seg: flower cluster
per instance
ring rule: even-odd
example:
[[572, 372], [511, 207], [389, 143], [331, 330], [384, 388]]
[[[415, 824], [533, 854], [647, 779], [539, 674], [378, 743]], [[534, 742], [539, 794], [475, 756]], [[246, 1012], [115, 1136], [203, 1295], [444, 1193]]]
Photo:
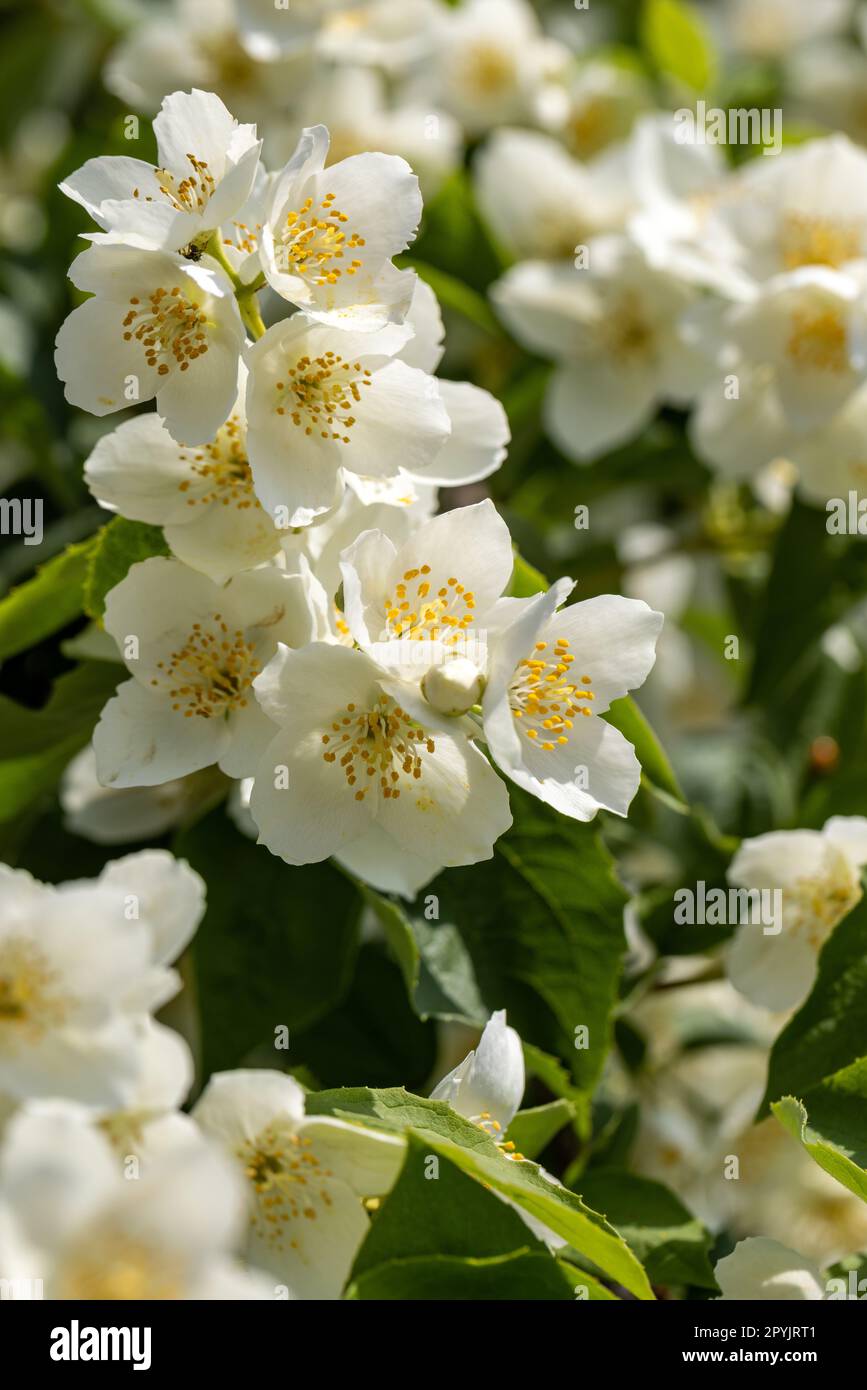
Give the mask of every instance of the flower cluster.
[[[437, 490], [478, 482], [501, 465], [510, 433], [501, 404], [482, 388], [433, 375], [442, 355], [443, 325], [433, 290], [392, 259], [411, 242], [422, 210], [417, 179], [399, 156], [362, 153], [326, 166], [330, 138], [322, 125], [307, 129], [281, 172], [265, 170], [255, 128], [238, 124], [216, 96], [196, 90], [167, 97], [155, 122], [159, 167], [111, 156], [92, 160], [61, 185], [101, 226], [69, 274], [91, 296], [71, 313], [57, 337], [57, 367], [70, 401], [100, 416], [155, 397], [156, 412], [135, 415], [100, 439], [86, 464], [85, 479], [100, 504], [130, 519], [162, 527], [172, 554], [137, 562], [107, 596], [104, 624], [130, 674], [105, 709], [94, 736], [97, 778], [107, 788], [158, 787], [214, 766], [233, 779], [254, 779], [248, 806], [263, 844], [293, 865], [335, 857], [369, 883], [410, 896], [441, 869], [485, 859], [511, 822], [508, 794], [480, 745], [506, 776], [568, 815], [587, 821], [601, 806], [625, 816], [641, 773], [631, 745], [599, 715], [647, 677], [662, 619], [640, 600], [604, 596], [563, 608], [573, 586], [566, 580], [534, 598], [508, 597], [514, 559], [508, 530], [489, 500], [430, 516]], [[258, 294], [267, 288], [269, 328], [262, 322]]]

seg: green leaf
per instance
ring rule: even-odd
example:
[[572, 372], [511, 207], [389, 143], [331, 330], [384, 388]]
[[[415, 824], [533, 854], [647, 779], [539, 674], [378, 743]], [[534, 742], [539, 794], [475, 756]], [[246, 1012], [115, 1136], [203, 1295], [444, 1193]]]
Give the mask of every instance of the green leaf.
[[[817, 643], [840, 612], [839, 562], [846, 543], [826, 531], [826, 513], [795, 499], [775, 543], [771, 571], [759, 612], [754, 641], [754, 658], [747, 698], [772, 710], [785, 706], [805, 670], [811, 676], [811, 659]], [[804, 564], [804, 555], [810, 555], [810, 565]]]
[[[601, 1073], [607, 1053], [625, 943], [622, 920], [626, 895], [615, 876], [613, 862], [593, 826], [562, 817], [530, 795], [512, 788], [513, 827], [497, 842], [493, 859], [467, 868], [442, 872], [425, 890], [424, 904], [435, 904], [436, 922], [425, 919], [423, 904], [405, 909], [416, 940], [425, 940], [423, 959], [445, 995], [477, 993], [484, 1004], [484, 1017], [500, 1007], [508, 1009], [509, 1021], [525, 1041], [562, 1061], [585, 1101], [579, 1120], [586, 1125], [589, 1097]], [[439, 964], [433, 947], [444, 930], [458, 933], [473, 973], [470, 981], [435, 975]], [[445, 959], [455, 964], [454, 938], [446, 936]]]
[[80, 615], [83, 609], [85, 580], [90, 558], [96, 544], [96, 537], [69, 548], [40, 567], [33, 578], [14, 589], [0, 601], [0, 661], [29, 648], [61, 629]]
[[[194, 941], [193, 952], [201, 1014], [205, 1073], [237, 1065], [256, 1044], [270, 1044], [275, 1064], [294, 1062], [293, 1036], [329, 1011], [349, 988], [355, 962], [360, 902], [351, 883], [328, 863], [293, 868], [266, 853], [234, 828], [221, 807], [176, 838], [175, 851], [201, 873], [208, 886], [208, 909]], [[290, 1029], [288, 1050], [275, 1050], [275, 1030], [282, 1025]]]
[[567, 1099], [559, 1098], [544, 1105], [519, 1111], [514, 1117], [505, 1137], [514, 1143], [518, 1152], [528, 1159], [535, 1159], [561, 1130], [575, 1119], [575, 1106]]
[[767, 1088], [760, 1113], [765, 1113], [772, 1102], [786, 1096], [798, 1096], [812, 1115], [814, 1093], [835, 1080], [838, 1074], [867, 1059], [867, 1035], [864, 1024], [867, 1013], [867, 899], [863, 899], [835, 929], [820, 953], [816, 980], [809, 997], [779, 1035], [771, 1051]]
[[0, 695], [0, 759], [16, 759], [41, 754], [61, 744], [81, 747], [88, 739], [106, 702], [114, 695], [118, 680], [118, 667], [94, 661], [85, 662], [58, 678], [46, 705], [36, 711]]
[[534, 1162], [509, 1160], [486, 1133], [441, 1102], [425, 1100], [398, 1088], [378, 1091], [360, 1088], [313, 1093], [307, 1099], [308, 1114], [328, 1114], [399, 1131], [413, 1129], [428, 1152], [450, 1161], [481, 1182], [502, 1194], [561, 1236], [582, 1256], [608, 1277], [643, 1300], [654, 1297], [642, 1267], [620, 1236], [579, 1198], [543, 1174]]
[[153, 556], [169, 556], [170, 552], [160, 527], [129, 520], [118, 515], [100, 531], [90, 557], [84, 597], [85, 610], [91, 618], [101, 621], [104, 613], [106, 594], [126, 576], [132, 565]]
[[514, 569], [507, 593], [512, 597], [528, 598], [549, 588], [548, 583], [539, 570], [530, 565], [516, 549], [514, 553]]
[[88, 741], [102, 709], [114, 693], [117, 680], [116, 669], [99, 662], [87, 662], [56, 680], [49, 702], [40, 710], [31, 710], [0, 695], [0, 823], [9, 823], [51, 794], [67, 765]]
[[[793, 1138], [797, 1140], [820, 1167], [857, 1196], [867, 1203], [867, 1171], [847, 1153], [828, 1140], [812, 1126], [808, 1126], [808, 1115], [806, 1107], [798, 1100], [790, 1096], [773, 1104], [771, 1108], [776, 1117]], [[862, 1102], [867, 1100], [867, 1089], [862, 1094]]]
[[385, 1298], [407, 1300], [438, 1298], [565, 1300], [574, 1298], [573, 1281], [517, 1213], [449, 1160], [431, 1152], [422, 1139], [409, 1130], [407, 1154], [401, 1174], [373, 1223], [355, 1261], [347, 1296], [356, 1299]]
[[[448, 1301], [510, 1301], [571, 1300], [574, 1296], [573, 1287], [583, 1275], [568, 1276], [566, 1266], [541, 1253], [518, 1249], [507, 1254], [482, 1258], [432, 1255], [387, 1261], [354, 1280], [345, 1297], [351, 1300]], [[596, 1299], [613, 1297], [595, 1283]]]
[[713, 1290], [717, 1287], [708, 1256], [714, 1239], [701, 1222], [694, 1218], [676, 1196], [662, 1184], [624, 1171], [605, 1169], [589, 1171], [580, 1180], [582, 1196], [593, 1208], [602, 1212], [623, 1237], [646, 1269], [649, 1278], [654, 1285], [673, 1286], [692, 1285]]
[[631, 696], [626, 696], [614, 702], [601, 716], [608, 723], [619, 730], [633, 746], [637, 757], [641, 765], [643, 777], [675, 803], [675, 808], [687, 811], [685, 797], [668, 758], [651, 726]]
[[714, 68], [714, 54], [702, 20], [693, 7], [682, 0], [645, 0], [640, 25], [642, 45], [659, 71], [699, 91], [706, 89], [711, 82]]
[[322, 1086], [354, 1084], [389, 1085], [398, 1077], [407, 1085], [424, 1086], [436, 1063], [436, 1032], [433, 1024], [422, 1021], [411, 1007], [399, 969], [377, 942], [366, 942], [359, 951], [350, 988], [334, 1009], [295, 1035], [291, 1053], [293, 1067], [299, 1063], [308, 1067]]

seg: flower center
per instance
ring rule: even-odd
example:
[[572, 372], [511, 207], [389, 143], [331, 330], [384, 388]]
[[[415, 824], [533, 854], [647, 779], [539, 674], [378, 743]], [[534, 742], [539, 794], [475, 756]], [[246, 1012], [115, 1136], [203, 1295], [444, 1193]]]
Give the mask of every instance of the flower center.
[[[183, 212], [199, 212], [203, 210], [213, 194], [216, 184], [206, 161], [198, 159], [194, 154], [188, 152], [185, 157], [190, 171], [179, 177], [167, 169], [159, 168], [155, 171], [161, 193], [172, 205], [176, 210]], [[137, 188], [133, 190], [133, 197], [141, 196]], [[144, 201], [154, 201], [148, 195]]]
[[172, 1261], [167, 1251], [155, 1249], [142, 1242], [113, 1233], [108, 1233], [79, 1253], [73, 1253], [63, 1267], [59, 1282], [58, 1298], [116, 1301], [139, 1300], [176, 1300], [183, 1297], [183, 1276], [177, 1260]]
[[361, 711], [351, 702], [332, 722], [330, 732], [322, 734], [323, 760], [329, 764], [339, 762], [349, 788], [359, 787], [354, 793], [355, 800], [362, 801], [371, 787], [378, 789], [384, 799], [398, 799], [400, 795], [399, 783], [404, 776], [417, 780], [422, 776], [423, 752], [435, 753], [435, 743], [412, 717], [387, 697], [380, 697], [373, 709]]
[[335, 285], [342, 275], [352, 276], [362, 267], [362, 261], [354, 258], [342, 265], [338, 262], [347, 261], [348, 253], [365, 246], [365, 239], [354, 232], [348, 234], [344, 227], [350, 217], [334, 205], [335, 193], [327, 193], [315, 210], [312, 197], [308, 197], [299, 209], [290, 210], [286, 216], [277, 251], [281, 267], [285, 272], [299, 275], [317, 285]]
[[260, 236], [263, 224], [258, 223], [252, 228], [247, 224], [235, 220], [231, 224], [235, 230], [233, 237], [223, 237], [223, 244], [245, 254], [252, 254], [258, 249]]
[[195, 623], [182, 648], [172, 653], [168, 662], [159, 661], [156, 666], [162, 673], [162, 679], [151, 679], [151, 686], [170, 684], [169, 694], [173, 701], [173, 710], [183, 710], [185, 717], [199, 716], [207, 718], [229, 714], [232, 710], [247, 708], [249, 689], [261, 669], [255, 659], [255, 649], [245, 638], [243, 629], [231, 631], [220, 613], [212, 614], [213, 627], [204, 627], [202, 623]]
[[0, 1046], [10, 1048], [20, 1041], [38, 1041], [48, 1029], [62, 1023], [66, 1014], [66, 1003], [56, 990], [58, 976], [50, 967], [44, 955], [29, 938], [12, 936], [4, 941], [0, 950]]
[[548, 751], [568, 743], [568, 732], [573, 726], [573, 720], [576, 715], [590, 716], [591, 709], [579, 701], [592, 701], [595, 697], [590, 689], [591, 677], [583, 674], [577, 684], [570, 679], [570, 668], [575, 658], [569, 653], [570, 640], [560, 637], [552, 644], [544, 641], [536, 642], [533, 656], [522, 660], [518, 666], [509, 691], [510, 704], [514, 717], [521, 721], [521, 731], [536, 746]]
[[655, 339], [654, 330], [643, 315], [635, 295], [625, 294], [610, 310], [603, 328], [603, 336], [609, 351], [617, 358], [636, 358], [646, 356], [652, 351]]
[[245, 448], [243, 427], [237, 415], [233, 415], [221, 428], [213, 441], [197, 450], [193, 455], [182, 451], [180, 457], [193, 476], [182, 481], [178, 486], [179, 492], [186, 493], [195, 488], [195, 494], [187, 497], [187, 505], [191, 507], [215, 503], [243, 510], [257, 505], [252, 482], [252, 474]]
[[517, 1149], [513, 1141], [504, 1139], [502, 1125], [487, 1111], [483, 1111], [478, 1115], [470, 1117], [470, 1122], [490, 1136], [499, 1147], [504, 1156], [515, 1161], [522, 1161], [524, 1157]]
[[847, 335], [846, 326], [838, 310], [828, 308], [812, 311], [801, 309], [793, 311], [791, 331], [787, 344], [787, 353], [799, 368], [838, 373], [845, 371], [847, 364]]
[[125, 341], [136, 339], [144, 349], [148, 366], [155, 367], [160, 375], [166, 375], [173, 364], [185, 372], [191, 362], [208, 351], [206, 327], [208, 318], [201, 308], [186, 297], [180, 287], [175, 286], [170, 291], [160, 287], [144, 299], [144, 303], [137, 295], [129, 299], [130, 308], [123, 320], [123, 337]]
[[[250, 1221], [256, 1234], [271, 1245], [282, 1246], [288, 1224], [301, 1219], [316, 1221], [318, 1214], [317, 1207], [331, 1207], [332, 1199], [325, 1182], [335, 1176], [316, 1156], [311, 1141], [290, 1131], [270, 1126], [236, 1150], [256, 1199]], [[297, 1249], [297, 1240], [289, 1239], [290, 1248]]]
[[350, 364], [330, 350], [321, 356], [314, 359], [304, 355], [287, 369], [287, 380], [275, 383], [279, 402], [275, 412], [282, 416], [288, 414], [296, 427], [303, 427], [306, 435], [310, 437], [316, 429], [323, 439], [330, 439], [348, 444], [350, 440], [346, 432], [357, 422], [352, 410], [362, 401], [361, 388], [372, 386], [371, 372], [358, 362]]
[[442, 641], [450, 645], [459, 642], [465, 630], [474, 623], [475, 596], [454, 576], [448, 578], [445, 585], [432, 592], [430, 580], [431, 568], [427, 563], [404, 572], [402, 581], [396, 584], [394, 591], [386, 594], [384, 602], [386, 617], [386, 640], [400, 639]]
[[844, 222], [792, 212], [785, 218], [781, 233], [781, 256], [785, 269], [791, 270], [808, 265], [823, 265], [835, 268], [859, 257], [861, 240], [859, 225], [853, 222]]
[[611, 101], [601, 96], [587, 99], [579, 108], [573, 109], [567, 123], [567, 139], [570, 147], [579, 158], [588, 159], [603, 149], [610, 141], [616, 131], [617, 108]]
[[862, 895], [860, 884], [844, 862], [839, 862], [825, 874], [801, 877], [789, 888], [784, 891], [784, 901], [788, 930], [794, 935], [803, 936], [814, 951], [818, 952], [837, 924], [859, 902]]
[[465, 65], [465, 81], [471, 88], [485, 96], [495, 96], [508, 89], [514, 84], [516, 77], [515, 63], [511, 54], [491, 43], [478, 43], [470, 50]]

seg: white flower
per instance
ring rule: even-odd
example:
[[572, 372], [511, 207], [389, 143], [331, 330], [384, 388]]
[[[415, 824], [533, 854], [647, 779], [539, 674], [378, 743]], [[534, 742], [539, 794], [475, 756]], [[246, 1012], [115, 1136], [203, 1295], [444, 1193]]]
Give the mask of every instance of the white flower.
[[620, 229], [626, 216], [630, 191], [617, 170], [604, 161], [588, 165], [580, 164], [552, 137], [536, 131], [500, 129], [484, 145], [474, 161], [475, 187], [480, 209], [501, 245], [517, 258], [573, 259], [578, 246], [600, 232]]
[[131, 234], [155, 247], [176, 252], [192, 246], [202, 251], [211, 234], [241, 208], [252, 190], [261, 148], [254, 126], [238, 124], [216, 94], [195, 89], [190, 93], [177, 91], [166, 97], [153, 124], [158, 150], [158, 166], [123, 156], [103, 156], [90, 160], [60, 185], [62, 191], [81, 204], [107, 233]]
[[250, 372], [247, 394], [248, 448], [256, 492], [267, 510], [290, 526], [304, 525], [338, 503], [342, 490], [342, 469], [367, 476], [396, 476], [402, 466], [413, 474], [426, 472], [450, 434], [451, 423], [436, 380], [396, 358], [413, 331], [395, 324], [373, 333], [350, 332], [314, 322], [301, 313], [272, 326], [250, 349], [247, 360]]
[[[369, 529], [381, 532], [396, 545], [401, 545], [411, 533], [429, 519], [436, 505], [436, 488], [413, 485], [408, 475], [400, 475], [407, 488], [407, 494], [400, 498], [389, 493], [381, 500], [374, 500], [377, 495], [367, 480], [358, 480], [353, 476], [337, 508], [316, 518], [311, 525], [288, 533], [281, 544], [291, 573], [298, 569], [301, 555], [305, 557], [330, 602], [334, 600], [342, 581], [340, 566], [342, 552], [357, 539], [362, 531]], [[336, 636], [352, 645], [352, 638], [341, 610], [334, 607], [333, 615], [338, 625]], [[355, 482], [364, 482], [364, 496], [360, 497], [354, 486]]]
[[42, 1280], [42, 1296], [58, 1300], [244, 1299], [274, 1297], [273, 1285], [241, 1269], [230, 1253], [242, 1230], [244, 1192], [230, 1164], [195, 1132], [185, 1128], [182, 1140], [165, 1147], [133, 1182], [124, 1179], [119, 1159], [106, 1138], [76, 1106], [49, 1102], [24, 1106], [10, 1121], [0, 1152], [0, 1275], [6, 1280]]
[[174, 438], [190, 443], [211, 440], [231, 413], [237, 390], [238, 361], [244, 344], [244, 330], [232, 286], [223, 271], [206, 257], [196, 264], [167, 253], [121, 244], [93, 246], [77, 257], [68, 272], [75, 286], [94, 295], [70, 313], [57, 335], [56, 366], [70, 402], [98, 417], [156, 397], [157, 408]]
[[104, 623], [124, 655], [131, 678], [104, 709], [93, 738], [100, 781], [109, 786], [156, 785], [216, 763], [231, 776], [246, 776], [273, 731], [254, 698], [252, 684], [282, 641], [299, 646], [313, 634], [313, 622], [306, 578], [271, 567], [239, 575], [222, 588], [178, 561], [156, 557], [135, 565], [107, 597]]
[[[506, 1024], [506, 1010], [500, 1010], [493, 1013], [484, 1028], [478, 1046], [438, 1083], [431, 1093], [431, 1099], [443, 1101], [488, 1134], [507, 1157], [516, 1161], [524, 1160], [514, 1143], [506, 1138], [507, 1131], [519, 1109], [525, 1088], [525, 1070], [522, 1044], [518, 1033]], [[508, 1198], [497, 1195], [517, 1213], [532, 1232], [554, 1251], [568, 1242]], [[554, 1184], [559, 1181], [540, 1167], [540, 1173]]]
[[[298, 117], [302, 125], [314, 125], [321, 112], [327, 112], [330, 143], [328, 162], [332, 165], [349, 157], [373, 151], [400, 156], [406, 160], [417, 175], [425, 196], [431, 196], [448, 173], [460, 162], [463, 146], [462, 132], [453, 117], [419, 98], [395, 96], [391, 101], [384, 75], [374, 68], [341, 64], [317, 71], [305, 95]], [[352, 31], [353, 63], [359, 62], [357, 29]], [[402, 2], [401, 11], [410, 8]]]
[[865, 439], [867, 435], [867, 387], [862, 387], [853, 393], [842, 409], [829, 420], [823, 421], [814, 429], [794, 438], [789, 436], [786, 455], [797, 467], [800, 491], [803, 496], [823, 506], [833, 497], [847, 501], [850, 490], [863, 496], [867, 490], [867, 461], [865, 457]]
[[694, 330], [716, 348], [719, 363], [714, 384], [704, 389], [690, 425], [692, 439], [699, 453], [722, 470], [742, 476], [791, 451], [806, 433], [823, 428], [847, 403], [867, 377], [865, 349], [865, 267], [848, 267], [842, 271], [814, 265], [772, 278], [745, 304], [736, 305], [719, 315], [699, 314]]
[[867, 153], [840, 134], [814, 141], [775, 157], [752, 160], [732, 179], [725, 196], [715, 202], [707, 222], [712, 237], [727, 238], [730, 259], [758, 283], [779, 274], [812, 266], [841, 269], [867, 254]]
[[143, 1016], [159, 1008], [178, 991], [179, 979], [168, 967], [189, 941], [203, 912], [203, 884], [196, 873], [164, 851], [153, 851], [109, 863], [98, 881], [68, 883], [56, 888], [36, 882], [28, 873], [0, 867], [0, 1091], [17, 1097], [58, 1095], [74, 1098], [94, 1107], [123, 1107], [137, 1091], [148, 1059]]
[[237, 1070], [213, 1075], [192, 1114], [204, 1132], [225, 1147], [246, 1178], [250, 1212], [246, 1249], [247, 1259], [291, 1286], [302, 1299], [338, 1299], [357, 1251], [370, 1226], [362, 1199], [384, 1195], [391, 1189], [404, 1159], [404, 1138], [333, 1118], [305, 1115], [304, 1091], [293, 1078], [274, 1071]]
[[273, 184], [269, 212], [261, 237], [262, 263], [270, 285], [280, 294], [321, 322], [366, 331], [404, 320], [414, 287], [414, 273], [395, 269], [390, 258], [405, 249], [414, 236], [422, 211], [417, 179], [405, 161], [395, 156], [373, 153], [357, 155], [325, 168], [330, 138], [326, 128], [321, 124], [304, 130], [295, 153]]
[[405, 506], [429, 495], [432, 486], [456, 486], [481, 480], [495, 471], [505, 459], [510, 433], [505, 411], [495, 396], [473, 384], [432, 377], [443, 355], [443, 327], [436, 295], [424, 281], [416, 280], [406, 324], [364, 334], [331, 329], [300, 314], [273, 326], [247, 353], [251, 373], [247, 393], [249, 451], [257, 494], [281, 525], [304, 527], [339, 504], [347, 483], [363, 502]]
[[[455, 509], [431, 519], [410, 534], [399, 549], [381, 531], [366, 531], [344, 553], [341, 561], [345, 618], [354, 640], [386, 668], [419, 685], [430, 701], [433, 684], [441, 685], [455, 658], [462, 658], [475, 668], [475, 678], [483, 683], [487, 668], [488, 630], [503, 619], [499, 601], [512, 575], [513, 557], [510, 534], [490, 499], [471, 506]], [[468, 698], [459, 712], [464, 714], [477, 700]], [[425, 711], [414, 707], [423, 719]]]
[[366, 0], [363, 4], [348, 7], [344, 4], [327, 17], [317, 42], [317, 54], [341, 64], [358, 63], [381, 68], [389, 75], [401, 75], [408, 69], [415, 70], [433, 55], [448, 15], [440, 0], [402, 0], [397, 6], [393, 0]]
[[722, 1292], [721, 1301], [774, 1301], [797, 1300], [819, 1301], [824, 1297], [824, 1285], [819, 1267], [805, 1257], [774, 1240], [763, 1237], [752, 1237], [739, 1242], [732, 1253], [718, 1261], [715, 1267], [715, 1275]]
[[235, 0], [175, 0], [170, 9], [156, 7], [131, 26], [109, 56], [103, 74], [106, 87], [133, 111], [156, 112], [166, 92], [194, 87], [218, 92], [230, 109], [246, 119], [277, 121], [286, 109], [287, 93], [301, 90], [310, 68], [309, 55], [301, 52], [267, 63], [257, 62], [242, 46]]
[[520, 1106], [525, 1087], [525, 1070], [521, 1040], [517, 1032], [506, 1024], [506, 1010], [494, 1012], [485, 1027], [479, 1044], [431, 1090], [431, 1099], [445, 1101], [457, 1112], [489, 1133], [496, 1143], [504, 1144], [506, 1132]]
[[803, 45], [810, 44], [826, 35], [845, 29], [851, 16], [852, 0], [725, 0], [721, 13], [717, 16], [719, 33], [722, 43], [739, 54], [766, 61], [785, 57], [789, 51]]
[[254, 58], [262, 62], [268, 62], [297, 50], [304, 50], [308, 55], [325, 19], [336, 10], [347, 7], [351, 10], [360, 4], [360, 0], [305, 0], [300, 4], [293, 0], [289, 3], [275, 4], [273, 0], [234, 0], [241, 42], [246, 51]]
[[808, 995], [815, 978], [819, 952], [838, 922], [862, 899], [860, 868], [867, 863], [867, 818], [835, 816], [828, 820], [821, 831], [807, 830], [771, 832], [742, 842], [728, 869], [729, 882], [743, 888], [781, 892], [781, 929], [768, 933], [759, 921], [744, 921], [738, 929], [729, 955], [728, 974], [734, 985], [752, 1002], [777, 1011], [795, 1007]]
[[493, 298], [506, 324], [529, 350], [556, 358], [557, 364], [545, 399], [545, 424], [555, 444], [570, 458], [583, 463], [631, 439], [650, 422], [663, 401], [685, 404], [707, 377], [707, 367], [686, 344], [678, 321], [693, 297], [689, 287], [674, 273], [652, 266], [639, 246], [624, 237], [610, 236], [590, 242], [588, 267], [530, 261], [517, 264], [492, 290]]
[[108, 789], [102, 786], [97, 779], [95, 754], [92, 745], [87, 745], [65, 769], [59, 793], [65, 826], [71, 833], [101, 845], [126, 844], [140, 840], [152, 840], [177, 826], [195, 803], [195, 789], [188, 779], [175, 780], [153, 788]]
[[247, 451], [243, 401], [247, 372], [242, 368], [239, 397], [230, 415], [209, 443], [191, 446], [177, 444], [156, 413], [137, 415], [100, 439], [85, 465], [85, 481], [101, 505], [131, 519], [163, 526], [166, 540], [176, 557], [218, 583], [272, 559], [279, 552], [282, 535], [255, 495]]
[[571, 152], [581, 159], [590, 159], [612, 144], [627, 137], [637, 117], [651, 106], [651, 94], [645, 77], [631, 67], [602, 60], [589, 60], [567, 68], [562, 75], [562, 82], [545, 85], [539, 93], [536, 104], [542, 123], [560, 137]]
[[534, 9], [524, 0], [471, 0], [452, 10], [444, 22], [432, 75], [433, 89], [441, 103], [473, 134], [510, 122], [526, 120], [532, 110], [533, 100], [543, 79], [562, 69], [569, 57], [562, 46], [542, 35]]
[[364, 652], [316, 642], [294, 653], [283, 648], [256, 683], [256, 695], [267, 714], [281, 729], [260, 759], [250, 808], [262, 843], [290, 864], [317, 862], [337, 852], [345, 864], [377, 887], [411, 894], [441, 867], [469, 864], [492, 856], [494, 842], [511, 824], [507, 791], [478, 749], [431, 708], [424, 724], [406, 710], [401, 682], [390, 679]]
[[663, 617], [641, 601], [611, 595], [597, 596], [556, 612], [571, 590], [571, 580], [561, 580], [549, 591], [521, 605], [514, 620], [498, 634], [492, 646], [488, 679], [482, 702], [483, 734], [496, 765], [519, 785], [564, 814], [587, 822], [602, 808], [624, 816], [639, 784], [640, 768], [632, 746], [619, 731], [598, 717], [616, 700], [642, 684], [652, 666]]

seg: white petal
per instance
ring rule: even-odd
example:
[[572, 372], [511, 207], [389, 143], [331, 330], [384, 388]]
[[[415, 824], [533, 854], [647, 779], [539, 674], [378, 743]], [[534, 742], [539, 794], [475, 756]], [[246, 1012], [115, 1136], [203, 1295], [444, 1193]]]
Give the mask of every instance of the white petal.
[[121, 787], [157, 785], [211, 765], [221, 757], [231, 737], [223, 720], [185, 719], [182, 712], [173, 711], [166, 700], [149, 694], [136, 680], [130, 680], [120, 686], [117, 694], [104, 708], [93, 735], [99, 780], [103, 785]]
[[99, 882], [133, 893], [138, 897], [141, 915], [154, 932], [156, 948], [154, 959], [157, 963], [169, 964], [176, 960], [191, 939], [204, 913], [205, 907], [205, 885], [202, 879], [185, 861], [177, 859], [165, 850], [147, 850], [111, 861], [102, 872]]

